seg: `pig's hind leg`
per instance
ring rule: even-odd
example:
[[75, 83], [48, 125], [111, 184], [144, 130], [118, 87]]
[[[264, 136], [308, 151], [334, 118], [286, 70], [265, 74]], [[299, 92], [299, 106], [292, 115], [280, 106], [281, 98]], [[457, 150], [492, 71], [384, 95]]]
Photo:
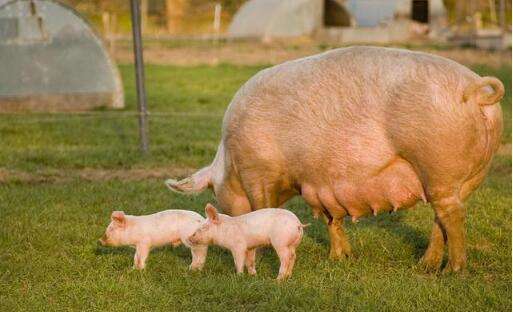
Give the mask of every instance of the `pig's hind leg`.
[[447, 238], [448, 253], [449, 257], [447, 265], [443, 272], [457, 272], [465, 269], [466, 263], [465, 236], [465, 228], [464, 224], [465, 220], [465, 208], [459, 199], [455, 198], [450, 198], [434, 202], [434, 207], [436, 215], [440, 222], [446, 234]]
[[289, 277], [292, 275], [292, 271], [294, 267], [296, 259], [296, 250], [300, 243], [302, 239], [303, 235], [303, 225], [298, 225], [297, 230], [297, 234], [296, 238], [289, 246], [290, 255], [288, 268], [287, 269], [286, 276]]
[[263, 178], [261, 177], [257, 177], [250, 179], [246, 179], [244, 185], [247, 185], [248, 191], [248, 196], [251, 206], [252, 210], [255, 210], [265, 208], [277, 208], [279, 205], [279, 189], [276, 182], [272, 179], [268, 177]]
[[446, 239], [446, 233], [439, 218], [436, 215], [435, 218], [429, 243], [428, 247], [419, 263], [426, 272], [437, 271], [439, 270], [442, 263], [443, 256]]
[[[420, 262], [421, 266], [427, 271], [439, 271], [442, 262], [445, 244], [448, 248], [448, 263], [443, 272], [456, 272], [464, 270], [466, 265], [465, 234], [465, 208], [458, 195], [460, 192], [458, 188], [444, 186], [442, 189], [428, 188], [430, 201], [435, 213], [435, 221], [428, 247]], [[433, 189], [438, 191], [434, 192]]]
[[277, 277], [277, 280], [283, 280], [290, 276], [291, 269], [291, 263], [292, 257], [295, 261], [295, 255], [293, 256], [293, 254], [292, 249], [288, 246], [276, 246], [275, 249], [277, 253], [280, 260], [280, 264], [279, 273]]
[[215, 195], [221, 209], [225, 213], [231, 216], [236, 216], [251, 212], [251, 207], [250, 202], [246, 193], [242, 187], [240, 182], [238, 178], [235, 174], [231, 174], [220, 184], [214, 186]]
[[296, 247], [291, 247], [290, 250], [290, 255], [289, 264], [287, 269], [286, 276], [289, 277], [292, 275], [292, 271], [295, 264], [296, 256]]

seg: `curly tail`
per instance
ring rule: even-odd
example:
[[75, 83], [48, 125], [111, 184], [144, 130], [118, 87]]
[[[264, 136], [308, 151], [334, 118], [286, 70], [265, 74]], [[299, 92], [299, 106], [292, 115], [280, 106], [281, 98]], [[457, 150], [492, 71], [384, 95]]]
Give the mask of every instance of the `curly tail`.
[[491, 105], [496, 103], [501, 100], [505, 93], [505, 89], [503, 83], [498, 79], [494, 77], [483, 77], [466, 88], [463, 94], [463, 100], [466, 102], [470, 100], [474, 101], [480, 105]]
[[212, 185], [211, 178], [212, 174], [211, 165], [200, 170], [188, 177], [179, 181], [173, 179], [169, 179], [165, 181], [166, 186], [171, 190], [178, 193], [183, 194], [196, 194], [201, 192]]

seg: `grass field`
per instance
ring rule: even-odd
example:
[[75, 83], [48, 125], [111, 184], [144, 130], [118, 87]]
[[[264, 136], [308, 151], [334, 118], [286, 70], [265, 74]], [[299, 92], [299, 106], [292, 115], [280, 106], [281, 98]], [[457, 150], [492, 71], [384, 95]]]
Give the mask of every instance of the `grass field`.
[[[166, 209], [191, 209], [201, 212], [206, 202], [215, 200], [209, 192], [196, 197], [182, 197], [168, 191], [160, 178], [111, 179], [100, 174], [105, 171], [158, 170], [165, 168], [196, 168], [209, 163], [218, 144], [222, 115], [231, 97], [240, 85], [262, 67], [221, 65], [191, 67], [147, 66], [147, 80], [150, 111], [162, 113], [150, 116], [151, 153], [147, 157], [138, 154], [137, 118], [124, 112], [101, 111], [80, 115], [58, 114], [32, 114], [0, 115], [0, 220], [0, 307], [1, 311], [22, 310], [115, 310], [225, 311], [230, 310], [286, 311], [307, 310], [458, 311], [511, 310], [511, 153], [503, 152], [495, 158], [491, 171], [483, 186], [468, 200], [468, 273], [461, 275], [424, 274], [416, 265], [427, 245], [433, 214], [428, 206], [422, 205], [408, 211], [365, 219], [357, 224], [348, 223], [347, 229], [356, 257], [348, 261], [334, 262], [327, 259], [329, 242], [326, 229], [320, 221], [313, 220], [310, 211], [300, 199], [294, 199], [287, 205], [306, 223], [311, 223], [299, 248], [297, 264], [292, 279], [282, 284], [275, 283], [279, 262], [272, 250], [264, 250], [257, 260], [257, 277], [235, 276], [231, 255], [226, 251], [211, 247], [204, 272], [187, 272], [190, 256], [185, 247], [156, 249], [150, 256], [145, 272], [132, 271], [133, 250], [129, 248], [114, 249], [97, 246], [96, 242], [104, 230], [112, 210], [123, 210], [130, 214], [144, 214]], [[511, 144], [511, 68], [494, 69], [484, 66], [473, 66], [482, 75], [498, 76], [509, 90], [503, 104], [505, 125], [503, 144]], [[120, 66], [126, 89], [127, 111], [135, 111], [132, 67]], [[94, 179], [82, 179], [78, 173], [85, 169], [98, 172]]]

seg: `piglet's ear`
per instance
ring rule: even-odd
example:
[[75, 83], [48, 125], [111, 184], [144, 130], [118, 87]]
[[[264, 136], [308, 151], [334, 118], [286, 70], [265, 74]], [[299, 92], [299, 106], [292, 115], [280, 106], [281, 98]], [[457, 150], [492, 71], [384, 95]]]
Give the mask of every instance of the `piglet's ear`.
[[111, 220], [115, 222], [121, 224], [119, 225], [124, 225], [126, 220], [125, 215], [126, 214], [122, 211], [113, 211], [111, 215]]
[[219, 221], [219, 216], [217, 211], [215, 207], [209, 203], [208, 203], [205, 208], [205, 213], [208, 219], [217, 224]]

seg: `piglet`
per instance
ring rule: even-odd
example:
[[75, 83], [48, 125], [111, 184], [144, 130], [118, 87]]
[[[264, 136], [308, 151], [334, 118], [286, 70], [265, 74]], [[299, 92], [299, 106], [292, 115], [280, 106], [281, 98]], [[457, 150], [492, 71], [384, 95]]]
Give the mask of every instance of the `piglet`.
[[207, 204], [205, 210], [207, 218], [189, 239], [192, 246], [215, 244], [230, 250], [234, 258], [237, 273], [243, 273], [244, 265], [250, 275], [256, 275], [255, 262], [256, 248], [272, 244], [280, 259], [280, 266], [278, 280], [282, 280], [290, 276], [296, 259], [296, 249], [301, 241], [303, 233], [303, 228], [307, 226], [302, 224], [295, 214], [287, 210], [271, 208], [263, 209], [239, 216], [233, 217], [223, 214], [219, 214], [214, 206]]
[[99, 243], [104, 246], [133, 246], [137, 249], [134, 258], [134, 267], [138, 269], [144, 269], [147, 257], [152, 247], [157, 247], [170, 244], [176, 247], [182, 243], [191, 249], [192, 258], [192, 262], [188, 269], [195, 270], [201, 270], [204, 264], [207, 252], [208, 246], [200, 244], [190, 245], [187, 239], [205, 220], [201, 215], [193, 211], [179, 210], [166, 210], [155, 214], [140, 216], [125, 215], [124, 211], [113, 211], [111, 217], [111, 221], [104, 235], [99, 239]]

